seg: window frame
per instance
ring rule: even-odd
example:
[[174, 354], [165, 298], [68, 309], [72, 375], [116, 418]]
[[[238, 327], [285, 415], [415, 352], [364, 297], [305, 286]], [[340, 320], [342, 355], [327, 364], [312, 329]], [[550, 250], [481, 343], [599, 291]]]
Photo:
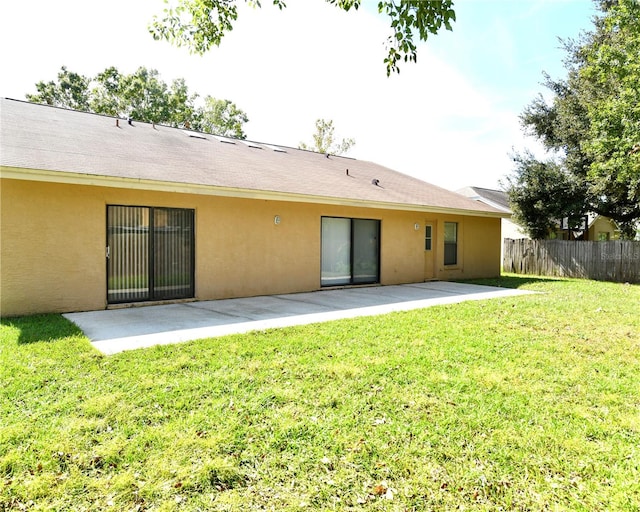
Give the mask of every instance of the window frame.
[[[459, 261], [458, 253], [459, 237], [459, 222], [444, 221], [444, 243], [443, 266], [450, 267], [458, 265]], [[448, 225], [453, 227], [453, 241], [447, 239], [450, 234], [447, 229]]]
[[425, 243], [424, 250], [427, 251], [432, 251], [433, 247], [433, 226], [430, 224], [426, 224], [425, 227]]

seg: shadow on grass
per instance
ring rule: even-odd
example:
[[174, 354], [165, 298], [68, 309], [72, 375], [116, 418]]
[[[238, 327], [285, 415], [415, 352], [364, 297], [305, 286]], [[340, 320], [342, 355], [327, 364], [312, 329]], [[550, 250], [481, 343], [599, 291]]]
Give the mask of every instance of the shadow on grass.
[[561, 281], [565, 281], [567, 280], [562, 278], [526, 275], [504, 274], [496, 278], [489, 278], [465, 280], [465, 283], [475, 284], [513, 289], [517, 289], [530, 284], [548, 282], [552, 281], [556, 282]]
[[56, 314], [48, 314], [44, 315], [38, 315], [4, 318], [0, 319], [0, 325], [5, 325], [18, 330], [19, 334], [17, 344], [27, 344], [39, 342], [52, 342], [64, 338], [74, 336], [82, 336], [83, 332], [74, 324], [60, 315]]

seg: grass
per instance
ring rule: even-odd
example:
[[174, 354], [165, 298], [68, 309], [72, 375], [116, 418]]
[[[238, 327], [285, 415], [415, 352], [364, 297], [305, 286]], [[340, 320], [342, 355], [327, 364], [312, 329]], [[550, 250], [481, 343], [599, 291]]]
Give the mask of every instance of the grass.
[[364, 511], [447, 510], [640, 510], [640, 286], [508, 276], [490, 283], [539, 291], [536, 295], [468, 303], [164, 346], [106, 357], [96, 352], [78, 329], [58, 315], [3, 319], [0, 331], [0, 510], [360, 510]]

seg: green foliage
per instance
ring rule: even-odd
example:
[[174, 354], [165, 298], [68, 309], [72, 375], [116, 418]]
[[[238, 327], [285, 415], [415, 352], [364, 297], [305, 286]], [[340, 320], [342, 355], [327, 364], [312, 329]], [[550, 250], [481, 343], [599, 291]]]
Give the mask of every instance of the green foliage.
[[302, 149], [314, 151], [325, 154], [341, 155], [349, 151], [349, 149], [355, 145], [355, 140], [351, 138], [343, 139], [339, 143], [335, 141], [334, 128], [332, 120], [318, 119], [315, 124], [317, 130], [313, 135], [313, 143], [310, 144], [300, 143], [298, 148]]
[[399, 2], [392, 0], [378, 1], [378, 11], [387, 15], [391, 20], [391, 26], [393, 33], [387, 40], [388, 55], [384, 61], [387, 67], [387, 77], [393, 72], [399, 73], [399, 62], [417, 62], [417, 55], [416, 44], [414, 40], [414, 31], [418, 31], [419, 40], [426, 41], [430, 34], [437, 34], [443, 24], [447, 30], [452, 30], [451, 22], [456, 20], [452, 0], [429, 1], [419, 0], [406, 0]]
[[601, 20], [596, 41], [584, 48], [585, 63], [580, 70], [580, 79], [591, 85], [589, 102], [585, 104], [590, 123], [588, 135], [583, 144], [585, 153], [593, 160], [587, 175], [593, 187], [591, 195], [602, 198], [601, 208], [614, 210], [627, 226], [627, 234], [630, 238], [635, 233], [632, 222], [640, 217], [640, 3], [629, 0], [614, 4], [606, 16]]
[[570, 228], [577, 228], [586, 214], [584, 201], [585, 193], [583, 181], [568, 173], [557, 163], [552, 160], [541, 162], [537, 160], [530, 153], [515, 156], [517, 167], [512, 176], [508, 177], [508, 196], [513, 209], [514, 220], [524, 227], [528, 235], [534, 239], [544, 239], [557, 228], [559, 219], [568, 218]]
[[[590, 165], [591, 161], [581, 148], [581, 144], [585, 133], [589, 127], [589, 123], [586, 111], [582, 102], [581, 93], [575, 82], [576, 74], [570, 70], [569, 79], [555, 81], [545, 72], [543, 84], [553, 93], [554, 97], [551, 106], [540, 95], [526, 108], [520, 118], [526, 133], [539, 139], [548, 151], [563, 155], [563, 165], [568, 171], [577, 176], [585, 176]], [[573, 45], [569, 44], [565, 46], [568, 52]]]
[[185, 127], [213, 134], [245, 138], [243, 126], [248, 120], [247, 115], [230, 100], [218, 100], [210, 96], [206, 96], [202, 105], [198, 105], [198, 94], [191, 94], [184, 79], [178, 78], [168, 84], [161, 79], [157, 70], [141, 67], [131, 74], [122, 74], [116, 67], [109, 67], [92, 78], [72, 73], [63, 66], [58, 76], [58, 82], [40, 82], [36, 84], [37, 93], [26, 95], [29, 101], [89, 112], [135, 119], [141, 121], [177, 127]]
[[246, 138], [243, 128], [244, 123], [248, 122], [248, 118], [245, 113], [229, 100], [219, 100], [207, 95], [204, 100], [204, 107], [200, 109], [196, 117], [192, 126], [194, 130], [242, 139]]
[[[155, 16], [148, 29], [156, 40], [166, 40], [177, 46], [187, 47], [192, 53], [203, 54], [213, 46], [219, 46], [225, 33], [231, 31], [238, 16], [236, 0], [176, 0], [175, 6], [165, 7], [163, 17]], [[427, 1], [421, 0], [405, 0], [398, 2], [391, 0], [378, 1], [378, 12], [390, 18], [392, 34], [388, 37], [386, 46], [388, 54], [384, 61], [387, 69], [387, 75], [400, 71], [399, 62], [417, 62], [417, 51], [414, 37], [416, 32], [420, 40], [427, 41], [429, 34], [436, 34], [444, 24], [446, 30], [452, 30], [452, 23], [455, 19], [452, 0]], [[329, 3], [345, 11], [359, 8], [361, 0], [325, 0]], [[273, 4], [282, 9], [287, 6], [283, 0], [273, 0]], [[260, 1], [253, 0], [247, 2], [256, 7], [261, 7]]]
[[[556, 153], [564, 173], [584, 184], [583, 209], [609, 217], [618, 223], [623, 237], [634, 238], [636, 224], [640, 219], [640, 88], [640, 4], [634, 0], [599, 1], [602, 15], [594, 20], [595, 27], [593, 31], [582, 35], [580, 41], [565, 43], [567, 78], [555, 81], [546, 74], [544, 85], [554, 94], [550, 104], [540, 96], [524, 110], [521, 119], [527, 133], [539, 139], [549, 151]], [[514, 209], [524, 212], [525, 208], [514, 203]], [[512, 182], [517, 182], [520, 171], [516, 170]], [[530, 167], [541, 171], [544, 165]], [[551, 198], [553, 190], [549, 189], [546, 194]]]
[[189, 95], [187, 86], [182, 79], [176, 80], [169, 86], [160, 79], [158, 71], [141, 67], [130, 75], [121, 74], [115, 67], [110, 67], [97, 75], [95, 79], [95, 86], [91, 91], [92, 98], [90, 103], [91, 111], [107, 115], [129, 117], [138, 120], [173, 126], [178, 126], [193, 118], [196, 110], [194, 103], [196, 96]]
[[237, 8], [234, 2], [218, 0], [180, 0], [174, 8], [170, 6], [164, 9], [164, 17], [160, 20], [156, 15], [148, 28], [155, 40], [166, 40], [177, 46], [187, 46], [192, 53], [202, 54], [214, 46], [218, 46], [225, 33], [231, 30], [233, 22], [237, 19]]
[[27, 94], [26, 97], [30, 102], [40, 103], [67, 108], [75, 110], [85, 111], [89, 110], [89, 85], [91, 81], [89, 78], [67, 70], [66, 66], [62, 66], [60, 71], [57, 76], [57, 82], [53, 81], [46, 82], [42, 81], [36, 84], [37, 93], [33, 94]]

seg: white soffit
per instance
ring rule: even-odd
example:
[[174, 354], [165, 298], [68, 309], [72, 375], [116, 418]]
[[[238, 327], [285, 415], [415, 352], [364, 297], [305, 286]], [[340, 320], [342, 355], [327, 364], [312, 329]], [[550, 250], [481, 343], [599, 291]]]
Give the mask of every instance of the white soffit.
[[263, 146], [260, 144], [253, 142], [245, 140], [241, 140], [241, 142], [249, 147], [259, 149], [263, 149]]
[[206, 136], [205, 135], [201, 133], [188, 130], [182, 130], [183, 133], [187, 136], [193, 138], [208, 140]]
[[264, 144], [264, 146], [276, 152], [287, 153], [286, 149], [274, 145], [268, 144]]
[[236, 142], [235, 140], [228, 138], [212, 134], [211, 136], [220, 142], [230, 144], [235, 144]]

